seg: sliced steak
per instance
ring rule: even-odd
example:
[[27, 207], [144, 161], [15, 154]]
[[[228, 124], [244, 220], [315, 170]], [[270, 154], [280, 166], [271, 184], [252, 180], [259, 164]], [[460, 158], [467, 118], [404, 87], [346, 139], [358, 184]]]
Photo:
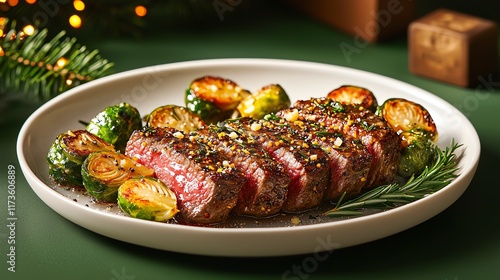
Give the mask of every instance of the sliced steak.
[[243, 172], [246, 179], [246, 184], [242, 187], [237, 204], [234, 210], [237, 214], [258, 217], [264, 217], [276, 214], [281, 210], [287, 195], [287, 189], [290, 179], [282, 164], [276, 161], [264, 150], [260, 144], [250, 139], [245, 135], [238, 135], [234, 131], [215, 126], [211, 126], [206, 130], [200, 130], [190, 135], [197, 141], [206, 145], [217, 146], [217, 151], [232, 159], [232, 163]]
[[286, 172], [290, 178], [287, 195], [282, 207], [283, 212], [301, 212], [318, 206], [323, 200], [324, 192], [330, 184], [330, 166], [329, 166], [326, 153], [320, 148], [314, 146], [305, 140], [295, 137], [294, 132], [289, 130], [289, 128], [271, 121], [251, 119], [252, 118], [240, 118], [242, 119], [228, 120], [218, 125], [223, 129], [225, 128], [235, 132], [239, 135], [243, 135], [252, 141], [259, 144], [269, 155], [284, 166]]
[[354, 105], [340, 103], [327, 98], [313, 98], [308, 100], [297, 101], [292, 108], [298, 110], [298, 120], [321, 125], [330, 129], [350, 136], [361, 141], [368, 149], [374, 158], [368, 181], [366, 187], [369, 188], [389, 183], [393, 180], [397, 172], [397, 165], [401, 149], [401, 144], [397, 133], [380, 117], [368, 110], [360, 108]]
[[[324, 194], [324, 200], [332, 201], [337, 200], [345, 193], [346, 197], [352, 197], [361, 193], [368, 179], [368, 175], [373, 161], [373, 157], [366, 147], [358, 140], [337, 131], [332, 131], [325, 127], [319, 124], [313, 124], [301, 121], [289, 121], [284, 118], [274, 119], [278, 126], [284, 127], [291, 132], [294, 138], [301, 139], [309, 142], [312, 146], [320, 148], [326, 153], [326, 158], [330, 167], [330, 184]], [[277, 113], [283, 117], [287, 115], [290, 110], [284, 110]]]
[[125, 154], [136, 159], [142, 164], [154, 169], [157, 177], [167, 185], [176, 195], [178, 200], [179, 216], [181, 222], [193, 224], [204, 224], [217, 223], [226, 220], [232, 209], [236, 205], [241, 188], [245, 184], [246, 180], [243, 174], [229, 163], [229, 159], [214, 150], [211, 146], [192, 141], [182, 133], [172, 129], [153, 128], [145, 129], [132, 133], [126, 148]]

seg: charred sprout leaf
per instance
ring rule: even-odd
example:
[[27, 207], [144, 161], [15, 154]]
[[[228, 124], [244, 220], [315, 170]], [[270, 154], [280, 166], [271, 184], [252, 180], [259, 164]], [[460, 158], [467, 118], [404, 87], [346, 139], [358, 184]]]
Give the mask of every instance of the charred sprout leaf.
[[117, 198], [117, 192], [119, 187], [127, 180], [135, 177], [146, 176], [154, 176], [154, 170], [136, 162], [131, 158], [117, 152], [100, 151], [102, 152], [94, 152], [89, 155], [83, 163], [81, 171], [83, 180], [83, 184], [85, 188], [90, 195], [98, 200], [108, 202], [115, 202]]
[[121, 210], [132, 217], [141, 219], [161, 222], [165, 222], [174, 217], [179, 211], [177, 207], [177, 200], [175, 195], [166, 185], [156, 178], [150, 177], [139, 177], [126, 180], [118, 189], [118, 194], [117, 201]]
[[184, 107], [179, 106], [175, 105], [166, 105], [157, 108], [150, 113], [147, 117], [147, 121], [146, 125], [150, 127], [171, 127], [184, 132], [194, 131], [205, 126], [204, 121], [197, 115], [188, 110]]
[[214, 123], [229, 118], [233, 113], [239, 103], [250, 94], [248, 91], [243, 89], [233, 81], [219, 77], [213, 76], [204, 76], [194, 80], [192, 82], [186, 91], [185, 98], [186, 108], [190, 111], [201, 117], [206, 123]]
[[438, 134], [436, 126], [429, 112], [421, 105], [411, 101], [401, 98], [393, 98], [385, 101], [379, 109], [379, 113], [388, 123], [401, 137], [403, 146], [408, 146], [413, 140], [418, 139], [422, 135], [434, 142], [437, 140]]
[[54, 181], [60, 185], [73, 186], [83, 186], [81, 171], [81, 167], [83, 162], [90, 153], [103, 150], [114, 151], [114, 146], [85, 130], [71, 130], [64, 133], [61, 133], [52, 144], [47, 155], [47, 160], [49, 168], [49, 174]]
[[436, 192], [448, 185], [458, 176], [456, 172], [458, 168], [457, 156], [455, 152], [461, 145], [453, 142], [443, 151], [438, 147], [434, 145], [434, 153], [432, 162], [424, 170], [419, 176], [411, 176], [405, 184], [400, 184], [396, 183], [377, 187], [354, 199], [344, 202], [342, 197], [334, 208], [322, 214], [331, 217], [362, 215], [364, 210], [370, 209], [387, 210], [401, 206], [423, 198]]
[[327, 98], [329, 98], [342, 103], [351, 104], [357, 104], [364, 108], [369, 110], [375, 112], [378, 106], [377, 100], [373, 93], [369, 90], [365, 88], [360, 87], [351, 85], [345, 85], [333, 90], [327, 94]]
[[113, 144], [118, 151], [124, 151], [128, 140], [134, 130], [140, 129], [142, 126], [142, 120], [137, 109], [129, 104], [124, 102], [107, 107], [90, 121], [86, 128], [86, 130], [96, 135], [109, 143]]
[[237, 107], [237, 109], [241, 117], [249, 117], [259, 119], [263, 118], [266, 114], [274, 113], [282, 109], [290, 108], [291, 102], [289, 96], [281, 86], [277, 84], [272, 84], [263, 87], [259, 90], [253, 94], [248, 96], [244, 99], [241, 102]]

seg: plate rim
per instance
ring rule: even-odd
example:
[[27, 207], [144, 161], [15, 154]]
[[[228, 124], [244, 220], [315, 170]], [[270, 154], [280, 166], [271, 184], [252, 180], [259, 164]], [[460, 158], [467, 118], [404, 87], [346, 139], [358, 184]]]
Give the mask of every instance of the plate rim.
[[[275, 67], [285, 66], [290, 67], [308, 67], [330, 71], [335, 69], [357, 74], [367, 75], [420, 91], [424, 92], [434, 99], [454, 107], [442, 98], [430, 92], [405, 82], [389, 77], [368, 71], [324, 63], [299, 60], [256, 58], [222, 58], [218, 59], [211, 59], [193, 60], [148, 66], [116, 73], [81, 85], [53, 98], [45, 103], [32, 113], [24, 123], [18, 135], [16, 149], [18, 158], [22, 171], [30, 186], [38, 196], [51, 196], [64, 199], [68, 205], [80, 207], [82, 211], [90, 211], [90, 213], [108, 218], [121, 220], [150, 227], [171, 228], [184, 230], [214, 233], [249, 234], [261, 234], [281, 232], [297, 232], [329, 228], [346, 224], [361, 223], [366, 220], [381, 219], [390, 215], [397, 211], [401, 212], [416, 205], [425, 203], [429, 200], [439, 196], [448, 189], [455, 186], [455, 181], [439, 191], [417, 201], [386, 211], [356, 218], [311, 225], [305, 225], [294, 227], [231, 228], [220, 228], [198, 227], [174, 224], [165, 224], [119, 216], [76, 204], [49, 186], [40, 179], [29, 166], [24, 150], [25, 146], [24, 140], [28, 136], [30, 125], [49, 108], [70, 97], [77, 95], [85, 88], [97, 86], [129, 77], [143, 74], [145, 70], [160, 71], [173, 71], [181, 69], [196, 68], [202, 66], [236, 66], [243, 67], [254, 66], [267, 67], [271, 65]], [[465, 170], [466, 174], [461, 173], [459, 177], [470, 177], [462, 193], [469, 185], [476, 170], [479, 161], [481, 146], [477, 132], [470, 122], [461, 112], [456, 110], [474, 133], [471, 137], [477, 145], [478, 152], [472, 158], [472, 164]], [[46, 201], [42, 199], [46, 205], [53, 209]], [[442, 210], [429, 217], [439, 214]], [[450, 205], [454, 203], [455, 198]], [[56, 211], [60, 215], [65, 216]]]

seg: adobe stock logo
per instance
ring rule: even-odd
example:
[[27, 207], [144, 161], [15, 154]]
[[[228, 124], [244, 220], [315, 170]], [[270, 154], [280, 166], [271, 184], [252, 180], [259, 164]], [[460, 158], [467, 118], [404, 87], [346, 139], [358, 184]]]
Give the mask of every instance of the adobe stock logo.
[[299, 280], [308, 279], [312, 273], [318, 270], [320, 263], [326, 261], [330, 257], [334, 250], [340, 247], [340, 244], [333, 242], [330, 235], [328, 235], [325, 240], [319, 236], [316, 240], [318, 244], [315, 249], [313, 254], [305, 257], [299, 265], [295, 264], [283, 273], [281, 279], [284, 280]]
[[212, 2], [212, 4], [221, 22], [223, 22], [225, 18], [224, 17], [224, 13], [229, 12], [233, 12], [235, 8], [243, 2], [243, 0], [216, 0]]
[[393, 19], [393, 16], [399, 14], [405, 9], [400, 0], [388, 0], [386, 8], [379, 11], [378, 12], [372, 11], [370, 13], [374, 18], [374, 20], [368, 21], [363, 28], [357, 26], [353, 28], [356, 34], [352, 44], [345, 42], [341, 42], [339, 46], [342, 52], [348, 63], [352, 62], [351, 56], [354, 54], [360, 54], [363, 48], [367, 47], [370, 42], [362, 38], [371, 38], [375, 37], [380, 34], [381, 30], [389, 25]]

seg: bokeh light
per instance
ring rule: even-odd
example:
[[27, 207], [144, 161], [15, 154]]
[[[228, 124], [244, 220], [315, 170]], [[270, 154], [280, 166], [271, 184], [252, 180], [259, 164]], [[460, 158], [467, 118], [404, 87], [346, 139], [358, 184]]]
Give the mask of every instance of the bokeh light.
[[69, 18], [69, 22], [72, 27], [76, 28], [80, 28], [82, 24], [82, 22], [81, 18], [77, 15], [73, 15]]
[[140, 17], [144, 17], [147, 13], [147, 10], [145, 6], [139, 5], [135, 7], [135, 11], [136, 15]]
[[85, 8], [85, 3], [83, 1], [79, 0], [75, 0], [73, 3], [74, 8], [78, 11], [83, 11]]
[[32, 25], [27, 25], [23, 27], [23, 30], [24, 34], [29, 35], [29, 36], [34, 34], [35, 30], [34, 26]]

